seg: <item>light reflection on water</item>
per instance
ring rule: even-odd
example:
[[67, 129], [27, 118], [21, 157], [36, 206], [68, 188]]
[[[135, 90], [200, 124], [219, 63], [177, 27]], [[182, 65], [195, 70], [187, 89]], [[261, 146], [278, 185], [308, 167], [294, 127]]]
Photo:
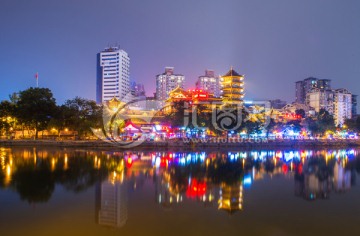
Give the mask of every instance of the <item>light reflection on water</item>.
[[[14, 203], [13, 210], [21, 211], [15, 206], [21, 202], [27, 202], [32, 205], [39, 204], [61, 208], [62, 206], [51, 203], [51, 199], [58, 194], [56, 189], [81, 195], [89, 190], [94, 191], [93, 198], [95, 202], [95, 223], [101, 227], [124, 228], [131, 219], [132, 212], [150, 210], [140, 208], [130, 209], [128, 204], [141, 204], [148, 196], [152, 196], [151, 201], [165, 211], [171, 210], [175, 215], [193, 203], [201, 204], [207, 209], [213, 209], [212, 214], [236, 215], [240, 211], [247, 213], [247, 203], [252, 210], [251, 199], [247, 199], [247, 194], [251, 195], [251, 189], [259, 183], [269, 180], [292, 182], [293, 190], [289, 197], [311, 201], [322, 199], [329, 199], [333, 194], [349, 192], [355, 186], [357, 174], [360, 170], [360, 162], [358, 150], [353, 149], [343, 150], [290, 150], [268, 151], [229, 151], [207, 152], [163, 152], [97, 151], [70, 149], [0, 148], [0, 192], [10, 190], [19, 195], [21, 200]], [[272, 189], [271, 182], [264, 188], [264, 192], [271, 191], [276, 193], [279, 189]], [[151, 208], [153, 212], [146, 212], [155, 216], [159, 214]], [[0, 216], [5, 216], [8, 212], [1, 211]], [[142, 196], [139, 192], [143, 192], [145, 188], [147, 193]]]

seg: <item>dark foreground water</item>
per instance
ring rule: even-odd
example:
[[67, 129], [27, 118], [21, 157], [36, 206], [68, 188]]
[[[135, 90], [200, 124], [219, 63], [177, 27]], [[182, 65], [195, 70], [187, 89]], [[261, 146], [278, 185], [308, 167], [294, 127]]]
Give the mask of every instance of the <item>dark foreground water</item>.
[[26, 148], [0, 148], [0, 235], [139, 235], [360, 235], [360, 189], [357, 183], [360, 170], [360, 158], [358, 150], [324, 150], [250, 151], [186, 152], [105, 152], [78, 149]]

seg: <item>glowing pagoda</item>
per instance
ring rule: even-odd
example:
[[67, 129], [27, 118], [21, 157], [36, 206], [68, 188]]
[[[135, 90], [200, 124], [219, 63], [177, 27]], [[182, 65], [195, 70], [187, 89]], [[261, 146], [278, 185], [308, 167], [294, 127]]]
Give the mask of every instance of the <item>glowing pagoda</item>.
[[224, 74], [226, 75], [221, 76], [221, 85], [222, 89], [223, 103], [232, 105], [233, 104], [237, 105], [239, 104], [243, 104], [243, 99], [245, 94], [244, 91], [244, 75], [242, 75], [238, 74], [231, 66], [231, 68], [228, 73]]

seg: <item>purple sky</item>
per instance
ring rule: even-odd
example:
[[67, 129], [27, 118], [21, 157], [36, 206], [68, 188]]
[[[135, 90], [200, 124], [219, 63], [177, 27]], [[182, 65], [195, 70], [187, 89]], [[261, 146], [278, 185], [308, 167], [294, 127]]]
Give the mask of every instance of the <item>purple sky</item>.
[[334, 88], [344, 87], [356, 94], [360, 94], [360, 1], [356, 0], [337, 1], [325, 0], [246, 0], [96, 0], [0, 0], [0, 100], [7, 99], [9, 94], [36, 85], [34, 75], [38, 70], [40, 86], [50, 87], [60, 105], [67, 99], [79, 96], [95, 100], [96, 53], [109, 45], [119, 44], [131, 57], [131, 78], [143, 84], [149, 96], [155, 91], [155, 75], [163, 72], [165, 66], [175, 66], [175, 72], [186, 75], [186, 87], [193, 87], [197, 76], [204, 74], [205, 68], [214, 69], [217, 74], [225, 74], [231, 65], [238, 73], [246, 74], [246, 99], [271, 99], [280, 98], [292, 103], [295, 94], [294, 82], [312, 76], [324, 79], [332, 79]]

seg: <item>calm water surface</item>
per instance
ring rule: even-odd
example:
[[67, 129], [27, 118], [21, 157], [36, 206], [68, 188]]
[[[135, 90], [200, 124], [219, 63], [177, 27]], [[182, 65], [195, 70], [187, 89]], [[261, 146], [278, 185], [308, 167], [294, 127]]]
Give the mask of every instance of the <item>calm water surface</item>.
[[84, 149], [20, 148], [11, 148], [1, 147], [0, 152], [0, 235], [169, 235], [358, 235], [360, 215], [360, 189], [357, 182], [360, 170], [360, 152], [354, 149], [342, 150], [235, 151], [229, 150], [210, 152], [164, 152], [96, 151]]

